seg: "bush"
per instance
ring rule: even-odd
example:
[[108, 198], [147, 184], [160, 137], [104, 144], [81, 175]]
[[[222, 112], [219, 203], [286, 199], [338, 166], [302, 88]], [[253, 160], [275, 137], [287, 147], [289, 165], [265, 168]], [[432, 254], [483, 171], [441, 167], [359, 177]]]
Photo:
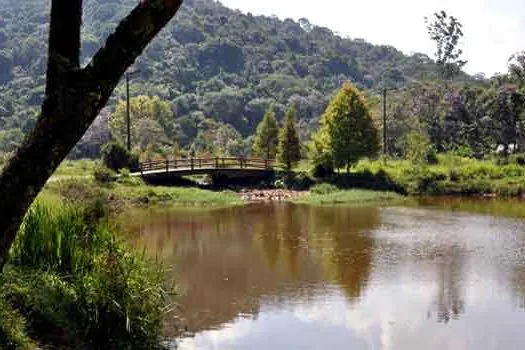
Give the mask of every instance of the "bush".
[[139, 169], [139, 160], [138, 156], [133, 154], [127, 150], [124, 146], [117, 142], [113, 142], [107, 144], [103, 146], [102, 151], [102, 157], [103, 163], [106, 167], [115, 171], [125, 168], [130, 170], [135, 171]]
[[116, 175], [115, 172], [108, 168], [104, 167], [100, 166], [102, 167], [97, 167], [94, 171], [93, 175], [96, 182], [100, 184], [106, 184], [106, 185], [111, 183], [116, 179]]
[[514, 154], [509, 157], [509, 160], [508, 158], [509, 163], [516, 164], [521, 166], [525, 166], [525, 154], [521, 153], [517, 154]]
[[[0, 281], [0, 294], [9, 306], [27, 315], [27, 325], [30, 334], [35, 334], [39, 342], [63, 348], [129, 349], [136, 348], [158, 349], [164, 309], [168, 295], [164, 290], [164, 273], [161, 266], [126, 248], [125, 244], [108, 228], [101, 203], [96, 201], [90, 206], [56, 205], [52, 207], [38, 202], [31, 208], [22, 225], [10, 255], [10, 265]], [[11, 313], [16, 327], [10, 325], [10, 339], [19, 333], [24, 335], [23, 322], [16, 318], [16, 314]], [[4, 328], [7, 318], [1, 317], [0, 329]], [[0, 304], [0, 316], [5, 308]]]
[[315, 194], [320, 194], [322, 195], [331, 193], [339, 191], [339, 188], [332, 184], [324, 183], [316, 185], [313, 187], [312, 187], [310, 191]]
[[140, 177], [136, 177], [132, 176], [131, 175], [130, 171], [127, 169], [120, 169], [119, 173], [118, 182], [119, 183], [126, 186], [139, 186], [144, 185], [144, 181]]
[[426, 155], [426, 163], [431, 165], [435, 165], [439, 164], [439, 159], [437, 153], [433, 147], [429, 148]]
[[[4, 290], [0, 295], [0, 348], [7, 350], [11, 350], [30, 349], [35, 348], [27, 335], [26, 322], [24, 318], [17, 312], [5, 301]], [[2, 281], [0, 285], [3, 285]]]
[[335, 174], [334, 167], [331, 165], [327, 163], [321, 163], [319, 164], [315, 164], [313, 168], [312, 169], [311, 173], [314, 178], [318, 178], [320, 179], [327, 178]]
[[428, 156], [432, 148], [430, 141], [428, 136], [420, 132], [411, 131], [404, 138], [404, 142], [405, 154], [406, 158], [414, 163], [424, 163], [428, 161]]
[[284, 179], [285, 187], [288, 189], [301, 191], [299, 190], [306, 190], [310, 188], [314, 184], [314, 180], [306, 173], [293, 173], [285, 175]]

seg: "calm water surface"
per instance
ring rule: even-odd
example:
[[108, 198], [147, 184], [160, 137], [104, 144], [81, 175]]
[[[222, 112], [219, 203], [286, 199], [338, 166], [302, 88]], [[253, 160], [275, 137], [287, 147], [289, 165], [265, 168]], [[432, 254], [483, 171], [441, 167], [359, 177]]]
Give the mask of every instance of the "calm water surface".
[[517, 202], [450, 200], [427, 200], [414, 207], [371, 208], [321, 208], [281, 204], [270, 205], [258, 204], [239, 208], [202, 211], [178, 211], [132, 215], [138, 241], [174, 267], [172, 273], [182, 292], [176, 314], [169, 317], [166, 333], [180, 349], [508, 349], [525, 349], [525, 218], [525, 205]]

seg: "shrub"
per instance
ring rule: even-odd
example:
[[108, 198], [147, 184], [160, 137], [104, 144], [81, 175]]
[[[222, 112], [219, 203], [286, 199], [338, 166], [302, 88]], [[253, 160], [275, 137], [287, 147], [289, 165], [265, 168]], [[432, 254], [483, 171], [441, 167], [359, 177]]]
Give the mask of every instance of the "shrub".
[[[137, 348], [154, 349], [158, 347], [164, 308], [168, 295], [164, 290], [164, 272], [161, 266], [130, 250], [107, 226], [102, 203], [96, 201], [93, 205], [85, 207], [66, 205], [57, 205], [53, 208], [38, 202], [31, 208], [22, 225], [10, 255], [9, 272], [2, 275], [0, 282], [0, 296], [12, 307], [27, 315], [27, 324], [30, 334], [35, 334], [40, 342], [62, 348], [128, 349]], [[9, 327], [11, 339], [18, 333], [24, 334], [23, 322], [16, 318], [16, 314], [10, 313], [17, 326]], [[3, 317], [4, 308], [0, 300], [0, 330], [9, 319]]]
[[144, 181], [140, 177], [136, 177], [132, 176], [131, 175], [130, 171], [127, 169], [120, 169], [119, 172], [118, 183], [128, 186], [139, 186], [144, 185]]
[[327, 178], [331, 176], [335, 173], [333, 165], [329, 164], [331, 163], [319, 163], [314, 165], [312, 169], [311, 173], [314, 178], [318, 178], [320, 179]]
[[107, 144], [103, 146], [102, 151], [102, 156], [103, 164], [108, 168], [117, 171], [124, 168], [132, 170], [139, 170], [139, 160], [138, 156], [133, 154], [126, 149], [122, 144], [116, 142], [112, 142]]
[[115, 172], [108, 168], [101, 166], [102, 167], [97, 167], [94, 171], [93, 175], [96, 182], [100, 184], [109, 184], [113, 182], [116, 178], [116, 176]]
[[439, 163], [439, 159], [436, 150], [432, 147], [430, 147], [427, 152], [426, 156], [426, 160], [427, 164], [434, 165], [440, 164]]
[[428, 157], [429, 153], [432, 149], [430, 141], [428, 136], [422, 133], [413, 131], [407, 134], [404, 138], [404, 142], [405, 154], [406, 158], [410, 160], [415, 163], [424, 163], [428, 161]]
[[521, 153], [517, 154], [514, 154], [509, 157], [509, 163], [516, 164], [521, 166], [525, 166], [525, 154]]
[[294, 173], [285, 175], [284, 180], [285, 186], [287, 189], [298, 190], [306, 190], [310, 188], [314, 184], [314, 180], [306, 173]]
[[[26, 320], [5, 301], [4, 293], [0, 293], [0, 345], [2, 349], [9, 350], [28, 350], [34, 348], [33, 344], [27, 335], [26, 324]], [[2, 281], [0, 285], [3, 285]]]
[[315, 194], [327, 194], [339, 191], [339, 188], [332, 184], [324, 183], [316, 185], [313, 187], [312, 187], [310, 191]]

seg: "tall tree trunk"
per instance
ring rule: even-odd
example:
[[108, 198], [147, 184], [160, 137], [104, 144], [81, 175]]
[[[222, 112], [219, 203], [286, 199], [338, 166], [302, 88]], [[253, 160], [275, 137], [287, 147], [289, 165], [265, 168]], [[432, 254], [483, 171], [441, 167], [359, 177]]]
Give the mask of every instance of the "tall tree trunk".
[[28, 135], [14, 157], [9, 161], [0, 177], [0, 271], [5, 264], [10, 249], [25, 213], [51, 175], [87, 130], [100, 111], [106, 104], [118, 82], [128, 68], [142, 52], [147, 45], [175, 14], [182, 4], [182, 0], [142, 0], [130, 14], [119, 25], [116, 30], [84, 69], [80, 69], [79, 65], [82, 0], [52, 0], [48, 65], [45, 97], [40, 116], [33, 131]]

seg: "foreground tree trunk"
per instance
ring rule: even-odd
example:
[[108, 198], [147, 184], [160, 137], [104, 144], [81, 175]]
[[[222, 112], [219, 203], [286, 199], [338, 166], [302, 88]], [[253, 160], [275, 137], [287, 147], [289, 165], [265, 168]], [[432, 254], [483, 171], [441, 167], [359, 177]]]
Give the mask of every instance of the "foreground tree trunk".
[[6, 262], [9, 251], [26, 211], [51, 175], [87, 130], [100, 111], [104, 107], [123, 74], [141, 53], [147, 45], [175, 14], [182, 4], [182, 0], [142, 0], [136, 7], [121, 23], [88, 65], [84, 69], [79, 66], [82, 0], [52, 0], [51, 10], [48, 61], [45, 97], [40, 116], [33, 131], [28, 135], [14, 157], [9, 161], [0, 177], [0, 272]]

